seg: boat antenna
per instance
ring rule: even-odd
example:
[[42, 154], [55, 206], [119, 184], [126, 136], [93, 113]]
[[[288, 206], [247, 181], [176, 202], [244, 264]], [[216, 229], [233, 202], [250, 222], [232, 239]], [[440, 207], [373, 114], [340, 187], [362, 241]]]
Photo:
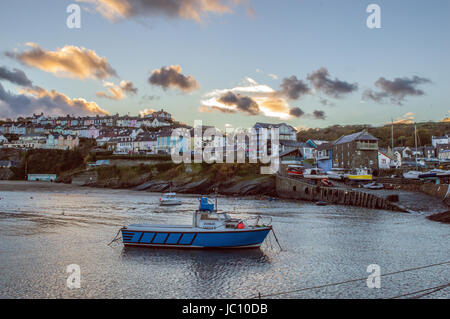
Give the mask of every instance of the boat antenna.
[[217, 198], [218, 191], [218, 187], [215, 187], [215, 209], [216, 213], [218, 211], [217, 206], [218, 201]]

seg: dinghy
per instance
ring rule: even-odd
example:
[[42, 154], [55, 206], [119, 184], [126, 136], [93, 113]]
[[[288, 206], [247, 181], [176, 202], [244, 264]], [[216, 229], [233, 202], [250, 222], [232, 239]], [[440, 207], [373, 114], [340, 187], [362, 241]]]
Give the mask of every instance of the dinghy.
[[165, 195], [164, 193], [160, 199], [160, 205], [163, 206], [169, 206], [180, 205], [182, 204], [181, 200], [180, 200], [176, 197], [176, 193], [166, 193]]

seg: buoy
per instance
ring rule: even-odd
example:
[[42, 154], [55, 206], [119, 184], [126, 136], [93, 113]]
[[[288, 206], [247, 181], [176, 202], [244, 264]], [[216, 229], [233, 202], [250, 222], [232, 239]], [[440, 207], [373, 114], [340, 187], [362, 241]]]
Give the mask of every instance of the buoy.
[[245, 227], [244, 223], [242, 222], [240, 222], [237, 226], [238, 229], [244, 229]]

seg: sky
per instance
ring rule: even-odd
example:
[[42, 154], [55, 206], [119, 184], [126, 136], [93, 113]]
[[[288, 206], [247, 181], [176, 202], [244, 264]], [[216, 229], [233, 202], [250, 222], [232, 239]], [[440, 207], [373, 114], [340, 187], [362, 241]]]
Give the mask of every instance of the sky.
[[[202, 120], [204, 125], [250, 127], [256, 122], [278, 123], [285, 122], [299, 129], [325, 127], [336, 124], [361, 124], [382, 125], [391, 121], [407, 122], [440, 121], [447, 117], [450, 109], [450, 36], [450, 2], [446, 0], [347, 1], [287, 0], [280, 1], [258, 0], [68, 0], [6, 0], [0, 2], [0, 118], [13, 118], [39, 112], [52, 115], [131, 114], [146, 114], [154, 110], [166, 109], [177, 120], [193, 125], [194, 120]], [[73, 11], [66, 12], [71, 3], [80, 6], [80, 28], [69, 28], [66, 21]], [[366, 10], [370, 4], [376, 4], [380, 10], [380, 28], [369, 28], [366, 21], [375, 12]]]

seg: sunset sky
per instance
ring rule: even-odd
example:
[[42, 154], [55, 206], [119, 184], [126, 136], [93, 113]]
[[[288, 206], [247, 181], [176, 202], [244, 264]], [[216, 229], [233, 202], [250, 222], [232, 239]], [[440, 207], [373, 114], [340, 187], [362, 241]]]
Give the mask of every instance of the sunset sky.
[[[257, 0], [123, 0], [46, 0], [0, 1], [0, 118], [15, 117], [42, 111], [50, 115], [125, 114], [134, 115], [164, 108], [176, 119], [191, 125], [197, 119], [220, 128], [226, 125], [248, 127], [257, 122], [288, 123], [295, 127], [323, 127], [335, 124], [366, 124], [381, 125], [393, 119], [400, 121], [438, 121], [448, 116], [450, 105], [450, 4], [448, 0], [347, 1], [287, 0], [279, 1]], [[381, 7], [381, 29], [369, 29], [366, 24], [367, 16], [366, 8], [373, 2]], [[73, 2], [81, 7], [81, 29], [71, 29], [66, 26], [67, 8]]]

